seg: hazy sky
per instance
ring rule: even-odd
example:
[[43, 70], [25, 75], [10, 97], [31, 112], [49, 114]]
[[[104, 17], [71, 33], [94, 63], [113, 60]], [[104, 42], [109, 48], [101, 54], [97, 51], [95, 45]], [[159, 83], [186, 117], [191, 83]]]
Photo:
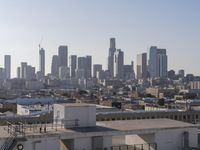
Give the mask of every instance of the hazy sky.
[[6, 53], [12, 55], [12, 76], [16, 76], [16, 67], [19, 66], [21, 61], [26, 61], [38, 69], [39, 60], [38, 55], [38, 45], [43, 38], [41, 46], [46, 50], [46, 72], [50, 71], [52, 55], [57, 54], [57, 49], [59, 45], [68, 45], [69, 49], [69, 55], [76, 54], [79, 56], [89, 55], [93, 55], [93, 63], [102, 63], [106, 69], [109, 41], [109, 37], [115, 37], [117, 48], [121, 48], [125, 53], [125, 62], [129, 64], [132, 59], [136, 62], [136, 54], [143, 52], [148, 52], [148, 48], [153, 45], [167, 49], [169, 61], [169, 69], [185, 69], [187, 73], [193, 73], [199, 76], [200, 56], [200, 0], [0, 0], [0, 65], [3, 66], [3, 58]]

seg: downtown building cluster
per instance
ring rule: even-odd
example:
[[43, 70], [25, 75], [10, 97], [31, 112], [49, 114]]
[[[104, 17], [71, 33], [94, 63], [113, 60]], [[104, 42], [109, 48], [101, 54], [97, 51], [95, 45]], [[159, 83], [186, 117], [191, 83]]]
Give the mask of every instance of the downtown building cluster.
[[[137, 89], [141, 89], [145, 90], [147, 87], [154, 86], [154, 83], [159, 81], [162, 85], [163, 81], [168, 82], [167, 79], [173, 80], [177, 80], [180, 76], [182, 80], [185, 76], [184, 70], [180, 69], [177, 75], [174, 70], [168, 70], [168, 61], [167, 50], [156, 46], [152, 46], [148, 49], [149, 53], [145, 52], [137, 55], [136, 64], [134, 67], [134, 61], [131, 61], [130, 64], [125, 64], [125, 60], [124, 53], [123, 49], [117, 48], [115, 38], [110, 38], [110, 42], [108, 51], [107, 64], [106, 70], [104, 69], [102, 64], [93, 64], [92, 56], [88, 55], [84, 56], [79, 56], [74, 54], [69, 56], [68, 54], [69, 50], [67, 45], [60, 45], [58, 48], [58, 52], [52, 56], [52, 60], [50, 65], [51, 70], [50, 73], [46, 73], [45, 49], [39, 46], [39, 71], [33, 66], [29, 65], [28, 62], [21, 62], [20, 66], [17, 69], [17, 77], [12, 79], [11, 78], [11, 55], [5, 55], [5, 59], [4, 68], [0, 68], [0, 75], [1, 83], [0, 87], [7, 89], [12, 89], [12, 85], [21, 89], [25, 88], [30, 89], [57, 88], [78, 88], [83, 89], [91, 87], [96, 85], [109, 83], [114, 83], [130, 81], [138, 84]], [[191, 86], [195, 87], [199, 84], [195, 82], [190, 84]], [[189, 74], [188, 78], [191, 76], [196, 79], [193, 74]], [[8, 80], [4, 83], [3, 80]]]
[[[116, 49], [116, 42], [115, 38], [110, 38], [110, 46], [108, 54], [107, 64], [107, 69], [103, 70], [102, 64], [92, 64], [92, 56], [79, 57], [76, 55], [72, 55], [68, 57], [68, 45], [63, 45], [58, 47], [58, 55], [53, 55], [52, 59], [51, 68], [51, 73], [46, 74], [45, 69], [46, 69], [45, 65], [45, 52], [44, 48], [39, 48], [39, 69], [36, 73], [36, 68], [30, 65], [26, 62], [21, 62], [21, 66], [17, 68], [17, 78], [25, 79], [28, 80], [35, 79], [39, 80], [43, 79], [47, 75], [62, 80], [69, 78], [88, 79], [93, 78], [91, 77], [102, 79], [100, 80], [110, 79], [133, 80], [137, 77], [137, 79], [143, 79], [161, 77], [167, 78], [168, 72], [167, 68], [168, 64], [167, 59], [166, 49], [161, 49], [154, 46], [150, 47], [149, 54], [149, 61], [147, 58], [147, 53], [137, 54], [137, 60], [136, 71], [137, 73], [135, 77], [134, 64], [133, 60], [129, 65], [124, 65], [124, 52], [120, 49]], [[11, 79], [11, 55], [5, 55], [4, 64], [5, 67], [0, 69], [0, 79]]]
[[[88, 55], [84, 56], [80, 56], [74, 55], [68, 56], [68, 45], [62, 45], [58, 47], [58, 54], [52, 56], [51, 68], [51, 72], [47, 74], [45, 70], [46, 70], [45, 65], [45, 52], [44, 48], [39, 47], [39, 70], [36, 72], [36, 68], [28, 64], [28, 62], [21, 62], [20, 66], [17, 69], [17, 79], [23, 79], [28, 82], [32, 82], [35, 81], [35, 83], [42, 82], [47, 82], [51, 84], [56, 86], [59, 81], [65, 81], [71, 85], [67, 87], [77, 87], [82, 84], [84, 87], [89, 84], [95, 85], [98, 82], [102, 82], [109, 79], [130, 80], [135, 80], [134, 65], [133, 60], [130, 65], [124, 65], [124, 52], [120, 49], [116, 49], [115, 38], [110, 38], [110, 44], [108, 60], [108, 66], [106, 70], [103, 69], [102, 64], [92, 64], [92, 56]], [[9, 70], [9, 74], [10, 72], [12, 70]]]
[[[92, 56], [79, 57], [76, 55], [72, 55], [68, 57], [68, 46], [64, 45], [58, 47], [58, 55], [53, 55], [52, 59], [51, 68], [51, 73], [46, 74], [45, 69], [45, 50], [42, 48], [39, 49], [39, 69], [36, 73], [36, 68], [30, 65], [26, 62], [21, 62], [21, 66], [17, 68], [17, 78], [29, 80], [33, 79], [42, 80], [45, 76], [49, 76], [53, 77], [57, 79], [64, 80], [70, 78], [87, 79], [91, 79], [92, 77], [102, 79], [100, 80], [110, 79], [131, 80], [135, 80], [134, 62], [132, 61], [129, 66], [124, 64], [124, 52], [120, 49], [116, 49], [116, 43], [115, 38], [110, 38], [110, 46], [108, 56], [108, 65], [106, 70], [103, 70], [102, 64], [92, 64]], [[159, 49], [156, 47], [151, 47], [150, 50], [149, 64], [147, 64], [147, 53], [139, 54], [137, 56], [137, 64], [136, 68], [137, 72], [137, 79], [146, 79], [150, 77], [152, 78], [159, 77], [167, 77], [167, 57], [165, 49]], [[10, 56], [6, 55], [5, 58], [5, 72], [4, 70], [6, 78], [1, 76], [2, 78], [6, 79], [10, 79], [11, 69], [11, 60]]]
[[[62, 45], [58, 47], [58, 54], [52, 56], [51, 72], [47, 74], [45, 70], [46, 70], [45, 57], [45, 50], [39, 46], [39, 69], [36, 73], [36, 68], [30, 65], [26, 62], [21, 62], [21, 66], [17, 68], [17, 79], [23, 79], [32, 83], [33, 84], [35, 83], [40, 85], [48, 80], [48, 83], [57, 86], [59, 81], [66, 81], [66, 85], [67, 84], [71, 85], [67, 87], [77, 87], [82, 84], [84, 85], [80, 87], [86, 87], [89, 83], [93, 85], [106, 80], [120, 80], [124, 81], [137, 79], [140, 80], [144, 80], [158, 78], [167, 78], [168, 74], [167, 66], [168, 66], [166, 49], [161, 49], [154, 46], [150, 47], [149, 54], [149, 61], [147, 58], [147, 53], [138, 54], [137, 59], [136, 70], [137, 74], [135, 76], [134, 66], [134, 62], [132, 61], [128, 64], [124, 64], [125, 59], [124, 56], [124, 51], [116, 47], [116, 42], [115, 38], [110, 38], [110, 46], [108, 52], [107, 65], [107, 69], [103, 70], [102, 64], [92, 64], [92, 56], [87, 55], [82, 57], [75, 55], [68, 56], [68, 45]], [[5, 57], [5, 67], [0, 69], [0, 79], [10, 79], [11, 69], [11, 56], [7, 55]]]

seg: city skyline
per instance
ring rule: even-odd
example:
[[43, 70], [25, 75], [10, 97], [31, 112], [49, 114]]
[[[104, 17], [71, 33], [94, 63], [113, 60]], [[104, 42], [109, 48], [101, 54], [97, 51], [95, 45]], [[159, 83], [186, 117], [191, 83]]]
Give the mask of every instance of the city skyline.
[[[60, 1], [60, 3], [55, 3], [52, 1], [37, 1], [27, 2], [23, 0], [17, 0], [14, 2], [1, 2], [0, 11], [0, 29], [1, 33], [0, 38], [1, 43], [0, 48], [0, 59], [6, 55], [11, 55], [12, 61], [12, 77], [16, 77], [16, 70], [21, 62], [27, 62], [38, 70], [39, 62], [38, 45], [42, 39], [41, 47], [45, 48], [46, 64], [46, 73], [50, 72], [51, 57], [56, 54], [59, 45], [68, 45], [69, 56], [74, 54], [80, 56], [93, 55], [93, 64], [103, 64], [103, 68], [107, 69], [107, 60], [109, 44], [108, 40], [111, 36], [116, 38], [116, 47], [123, 50], [125, 55], [125, 64], [130, 64], [131, 60], [136, 61], [137, 54], [147, 52], [149, 53], [148, 49], [152, 46], [156, 46], [168, 49], [169, 65], [168, 70], [172, 69], [176, 70], [183, 69], [188, 73], [200, 74], [197, 65], [193, 65], [198, 60], [200, 45], [198, 45], [200, 31], [198, 28], [200, 24], [198, 20], [199, 16], [198, 1], [191, 2], [176, 0], [167, 2], [155, 0], [151, 2], [141, 1], [126, 1], [126, 3], [112, 0], [108, 1], [95, 2], [90, 0], [76, 2], [68, 1]], [[1, 59], [0, 66], [4, 66], [4, 60]]]
[[[62, 46], [64, 45], [60, 45], [59, 47], [58, 45], [58, 55], [53, 54], [50, 66], [50, 71], [47, 71], [47, 73], [43, 73], [41, 72], [46, 72], [46, 62], [44, 56], [45, 58], [45, 52], [44, 48], [39, 48], [38, 53], [39, 51], [39, 62], [38, 60], [39, 66], [37, 70], [35, 69], [38, 67], [33, 65], [33, 66], [35, 74], [37, 77], [38, 75], [41, 77], [45, 75], [50, 74], [55, 75], [54, 71], [55, 72], [59, 73], [55, 76], [58, 76], [60, 71], [59, 70], [59, 67], [66, 67], [70, 69], [71, 70], [71, 66], [72, 67], [70, 63], [71, 56], [76, 56], [77, 62], [78, 63], [78, 60], [80, 58], [92, 57], [94, 56], [87, 56], [89, 55], [81, 56], [76, 54], [72, 55], [69, 55], [68, 52], [68, 45]], [[165, 56], [167, 50], [162, 48], [163, 49], [158, 49], [157, 46], [152, 46], [146, 51], [136, 55], [136, 60], [131, 60], [131, 63], [135, 61], [135, 65], [133, 65], [134, 70], [132, 70], [136, 73], [138, 73], [138, 56], [142, 54], [146, 54], [147, 60], [147, 69], [149, 65], [150, 77], [163, 77], [161, 74], [160, 76], [158, 72], [157, 75], [155, 75], [151, 76], [150, 66], [151, 62], [151, 51], [152, 49], [159, 52], [158, 53], [158, 55], [160, 55], [159, 53], [163, 53], [164, 51]], [[99, 64], [97, 63], [91, 62], [91, 68], [90, 75], [92, 73], [93, 69], [93, 65], [101, 65], [105, 67], [103, 68], [102, 66], [102, 69], [106, 70], [104, 71], [109, 70], [110, 49], [112, 48], [108, 48], [108, 54], [107, 58], [103, 58], [108, 60], [106, 65], [104, 66], [104, 64], [100, 63]], [[116, 53], [117, 52], [122, 50], [115, 47], [116, 43], [116, 39], [113, 37], [112, 37], [108, 40], [110, 40], [110, 47], [112, 47], [112, 42], [114, 39], [114, 44], [115, 50], [113, 54], [113, 68], [114, 70], [116, 69], [115, 67], [117, 66], [114, 66], [116, 61], [116, 56], [114, 56]], [[17, 66], [16, 70], [14, 71], [16, 74], [16, 76], [8, 76], [8, 78], [13, 78], [17, 77], [18, 79], [18, 69], [21, 69], [19, 68], [20, 64], [21, 66], [23, 69], [22, 64], [26, 63], [26, 67], [27, 65], [31, 67], [32, 67], [32, 65], [28, 65], [29, 63], [30, 62], [21, 61], [19, 66]], [[166, 66], [166, 68], [164, 72], [162, 73], [166, 74], [163, 76], [167, 77], [167, 72], [171, 70], [174, 70], [174, 68], [169, 68], [167, 67], [169, 62], [167, 61], [168, 57], [166, 60], [166, 62], [164, 62], [164, 66]], [[6, 69], [7, 64], [6, 66], [7, 58], [5, 57], [9, 57], [10, 65], [11, 63], [11, 55], [4, 55], [4, 68], [3, 68], [3, 64], [1, 68], [5, 69]], [[52, 63], [54, 63], [55, 59], [54, 56], [58, 56], [57, 63], [58, 66], [56, 68], [58, 69], [56, 72], [52, 67]], [[126, 59], [124, 56], [124, 51], [123, 54], [123, 62], [122, 66], [125, 66], [129, 64], [130, 62], [126, 63], [124, 63]], [[9, 74], [13, 74], [12, 67], [11, 65], [10, 69]], [[178, 70], [176, 70], [176, 73], [180, 73], [178, 72], [183, 69], [185, 71], [183, 68], [178, 68]], [[156, 59], [161, 59], [156, 57], [159, 57], [157, 56], [153, 56], [155, 57], [154, 61], [159, 61]], [[24, 71], [20, 70], [21, 74], [20, 76], [22, 77], [24, 73], [21, 73]], [[60, 50], [64, 50], [64, 54], [62, 51], [62, 54]], [[115, 72], [115, 74], [113, 76], [113, 77], [117, 77]], [[63, 63], [62, 65], [61, 61], [65, 61]], [[159, 64], [156, 65], [159, 65], [160, 64], [157, 62], [155, 62]], [[77, 68], [78, 70], [78, 64], [77, 64]], [[70, 77], [71, 75], [71, 71], [70, 72]], [[190, 73], [185, 73], [188, 74], [192, 74]], [[54, 64], [53, 64], [53, 66], [56, 65]], [[155, 66], [155, 64], [152, 65]]]

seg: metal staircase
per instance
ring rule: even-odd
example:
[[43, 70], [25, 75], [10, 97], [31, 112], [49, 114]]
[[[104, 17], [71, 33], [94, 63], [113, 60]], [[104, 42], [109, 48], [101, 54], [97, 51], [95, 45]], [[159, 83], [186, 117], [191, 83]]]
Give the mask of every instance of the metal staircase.
[[12, 150], [15, 146], [17, 143], [16, 137], [12, 135], [9, 135], [11, 136], [7, 138], [2, 146], [0, 150]]
[[1, 150], [13, 150], [13, 149], [16, 145], [18, 141], [22, 141], [26, 140], [25, 137], [25, 129], [23, 124], [21, 123], [17, 123], [19, 124], [14, 125], [8, 122], [7, 123], [7, 131], [9, 135], [8, 139], [7, 137], [1, 148], [0, 149]]

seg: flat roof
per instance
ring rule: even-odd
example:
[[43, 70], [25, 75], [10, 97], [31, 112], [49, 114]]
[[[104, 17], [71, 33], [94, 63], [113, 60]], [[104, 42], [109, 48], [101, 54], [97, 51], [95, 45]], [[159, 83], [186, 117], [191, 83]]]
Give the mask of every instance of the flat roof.
[[165, 129], [182, 128], [188, 128], [192, 127], [192, 128], [196, 127], [196, 126], [192, 124], [179, 121], [168, 119], [144, 119], [142, 120], [131, 120], [113, 121], [107, 121], [97, 122], [97, 125], [105, 127], [114, 129], [115, 130], [125, 131], [134, 130], [140, 130], [157, 129]]

